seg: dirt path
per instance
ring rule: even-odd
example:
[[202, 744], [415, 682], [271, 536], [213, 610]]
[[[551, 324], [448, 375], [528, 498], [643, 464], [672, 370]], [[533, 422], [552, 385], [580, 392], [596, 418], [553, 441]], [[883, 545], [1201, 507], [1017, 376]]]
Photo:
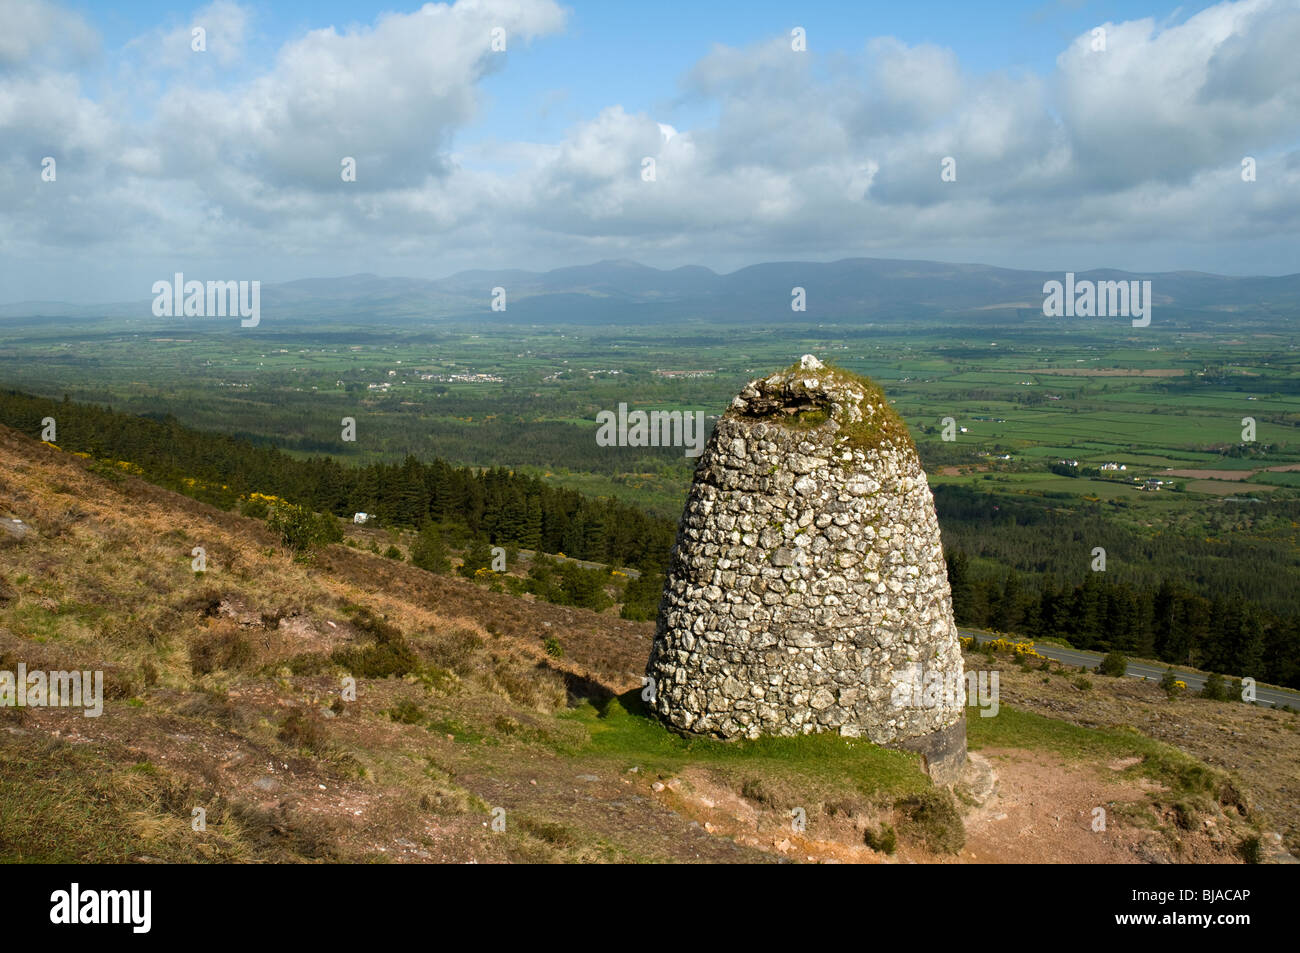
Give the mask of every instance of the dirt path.
[[[958, 861], [976, 863], [1140, 863], [1146, 860], [1140, 847], [1152, 834], [1135, 828], [1116, 815], [1115, 806], [1140, 803], [1151, 785], [1104, 776], [1088, 766], [1071, 764], [1052, 754], [1014, 749], [990, 749], [980, 753], [989, 760], [998, 778], [994, 795], [966, 817], [967, 842]], [[1099, 828], [1104, 818], [1104, 829], [1094, 830], [1094, 817]], [[1129, 765], [1117, 763], [1116, 770]]]

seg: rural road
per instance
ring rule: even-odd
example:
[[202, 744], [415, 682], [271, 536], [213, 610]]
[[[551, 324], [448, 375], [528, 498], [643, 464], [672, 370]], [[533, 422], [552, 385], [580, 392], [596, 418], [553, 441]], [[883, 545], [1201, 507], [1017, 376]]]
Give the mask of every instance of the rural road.
[[[1173, 667], [1176, 677], [1187, 684], [1189, 692], [1197, 692], [1204, 686], [1205, 676], [1180, 670], [1177, 666], [1129, 661], [1126, 673], [1129, 677], [1144, 678], [1159, 682], [1167, 668]], [[1035, 650], [1045, 657], [1071, 665], [1080, 665], [1095, 669], [1103, 658], [1102, 653], [1091, 652], [1067, 648], [1050, 643], [1035, 643]], [[1300, 708], [1300, 692], [1286, 689], [1256, 686], [1256, 703], [1273, 707], [1288, 705], [1294, 708]], [[989, 641], [996, 636], [974, 630], [958, 628], [962, 636], [975, 638], [979, 642]]]

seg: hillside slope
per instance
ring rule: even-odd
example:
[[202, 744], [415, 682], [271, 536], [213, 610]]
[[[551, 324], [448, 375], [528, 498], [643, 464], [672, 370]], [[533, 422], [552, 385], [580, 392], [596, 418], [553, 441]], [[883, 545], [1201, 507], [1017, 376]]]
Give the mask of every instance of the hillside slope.
[[[831, 736], [727, 744], [678, 738], [643, 714], [636, 691], [653, 627], [514, 597], [343, 546], [331, 546], [311, 562], [294, 562], [262, 522], [227, 513], [0, 427], [0, 670], [103, 670], [104, 714], [88, 719], [77, 709], [0, 707], [0, 861], [707, 861], [1234, 860], [1260, 831], [1236, 781], [1166, 746], [1136, 735], [1092, 730], [1008, 709], [992, 720], [972, 717], [972, 739], [1001, 777], [976, 771], [956, 796], [932, 788], [913, 756]], [[1093, 807], [1105, 804], [1112, 820], [1103, 832], [1090, 827]], [[196, 545], [206, 550], [206, 572], [190, 568]], [[545, 638], [559, 638], [565, 658], [548, 656]], [[1178, 827], [1192, 813], [1215, 824]], [[355, 700], [343, 698], [347, 676], [356, 678]]]

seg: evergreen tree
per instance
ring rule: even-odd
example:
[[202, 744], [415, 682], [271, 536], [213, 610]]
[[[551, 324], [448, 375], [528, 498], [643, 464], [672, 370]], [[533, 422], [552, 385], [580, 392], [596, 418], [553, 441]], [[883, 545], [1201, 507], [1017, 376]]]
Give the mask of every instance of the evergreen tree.
[[422, 527], [411, 549], [411, 562], [420, 568], [433, 573], [444, 574], [450, 572], [451, 566], [446, 545], [441, 532], [433, 522], [426, 522]]
[[490, 568], [492, 560], [491, 544], [481, 537], [476, 537], [464, 556], [462, 564], [457, 570], [459, 574], [467, 578], [474, 579], [477, 571], [481, 569]]
[[536, 551], [541, 544], [542, 530], [542, 511], [540, 499], [537, 495], [531, 495], [527, 499], [524, 521], [518, 542], [521, 547]]
[[1004, 583], [996, 605], [991, 614], [990, 625], [996, 630], [1009, 632], [1018, 631], [1023, 617], [1021, 602], [1021, 587], [1017, 572], [1010, 572]]

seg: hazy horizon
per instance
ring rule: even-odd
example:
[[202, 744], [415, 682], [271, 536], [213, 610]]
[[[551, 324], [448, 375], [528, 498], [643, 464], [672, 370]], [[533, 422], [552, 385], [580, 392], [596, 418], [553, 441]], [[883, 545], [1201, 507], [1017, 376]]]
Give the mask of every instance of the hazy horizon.
[[[415, 281], [435, 283], [475, 271], [521, 272], [540, 275], [571, 269], [591, 268], [603, 265], [630, 265], [666, 273], [687, 269], [704, 269], [719, 277], [726, 277], [747, 269], [783, 264], [831, 265], [856, 261], [940, 264], [958, 267], [984, 268], [1047, 274], [1106, 272], [1152, 275], [1169, 274], [1196, 274], [1233, 279], [1257, 279], [1286, 278], [1300, 275], [1300, 270], [1271, 274], [1259, 272], [1238, 274], [1190, 268], [1175, 268], [1164, 271], [1137, 272], [1116, 266], [1104, 265], [1083, 269], [1057, 268], [1017, 268], [976, 261], [886, 257], [882, 256], [851, 256], [842, 258], [757, 260], [726, 269], [717, 269], [696, 263], [662, 266], [652, 265], [630, 258], [610, 258], [572, 263], [545, 269], [529, 268], [510, 265], [495, 269], [464, 269], [428, 277], [409, 274], [383, 274], [371, 271], [360, 271], [332, 274], [307, 274], [264, 283], [269, 286], [316, 281], [339, 281], [351, 278], [373, 278], [383, 281]], [[80, 299], [69, 297], [0, 299], [0, 306], [11, 307], [26, 304], [63, 304], [85, 306], [134, 304], [153, 297], [146, 293], [129, 298], [117, 299]], [[206, 280], [209, 276], [198, 273], [187, 273], [186, 279]], [[172, 280], [173, 274], [160, 276], [158, 280]]]

